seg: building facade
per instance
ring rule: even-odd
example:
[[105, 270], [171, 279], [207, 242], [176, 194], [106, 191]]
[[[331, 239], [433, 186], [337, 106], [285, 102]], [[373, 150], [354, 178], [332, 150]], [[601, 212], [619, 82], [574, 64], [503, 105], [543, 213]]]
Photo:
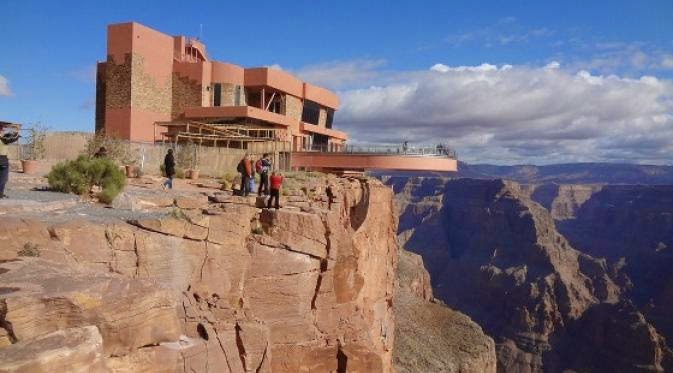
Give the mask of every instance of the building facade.
[[248, 68], [209, 59], [203, 42], [183, 36], [170, 36], [135, 22], [109, 25], [107, 39], [107, 60], [97, 64], [96, 108], [96, 130], [105, 130], [107, 134], [134, 141], [152, 142], [165, 140], [165, 128], [156, 123], [188, 121], [217, 126], [237, 125], [273, 129], [273, 140], [291, 142], [293, 151], [317, 149], [338, 150], [347, 141], [347, 134], [332, 128], [332, 121], [339, 104], [337, 96], [331, 91], [302, 81], [283, 71], [265, 67]]

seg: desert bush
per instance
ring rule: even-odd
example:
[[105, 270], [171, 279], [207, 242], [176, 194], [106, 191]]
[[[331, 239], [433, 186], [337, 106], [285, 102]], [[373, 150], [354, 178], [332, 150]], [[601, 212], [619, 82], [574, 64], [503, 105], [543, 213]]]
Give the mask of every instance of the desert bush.
[[132, 149], [130, 144], [127, 142], [114, 136], [109, 136], [103, 131], [97, 131], [94, 135], [87, 143], [87, 147], [84, 154], [89, 158], [93, 158], [96, 153], [102, 147], [106, 147], [107, 158], [117, 162], [123, 165], [131, 165], [136, 163], [138, 158], [137, 152]]
[[39, 123], [38, 123], [27, 129], [29, 132], [26, 143], [28, 152], [21, 158], [29, 160], [39, 160], [44, 159], [46, 151], [45, 144], [48, 128]]
[[[197, 167], [197, 148], [196, 144], [189, 142], [178, 147], [178, 148], [175, 152], [175, 159], [176, 165], [184, 169], [193, 169]], [[177, 166], [176, 168], [176, 177], [177, 175]]]
[[83, 155], [74, 160], [59, 163], [53, 167], [47, 177], [49, 185], [52, 190], [68, 193], [72, 193], [81, 195], [90, 192], [94, 186], [100, 187], [101, 191], [98, 195], [99, 200], [105, 203], [110, 203], [119, 192], [121, 192], [126, 184], [126, 178], [124, 174], [112, 160], [108, 159], [89, 159]]

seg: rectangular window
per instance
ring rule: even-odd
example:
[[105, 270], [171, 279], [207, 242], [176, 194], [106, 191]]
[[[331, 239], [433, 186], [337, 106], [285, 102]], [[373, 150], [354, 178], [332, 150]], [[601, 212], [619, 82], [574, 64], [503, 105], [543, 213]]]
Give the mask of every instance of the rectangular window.
[[327, 111], [326, 124], [326, 128], [331, 129], [332, 127], [333, 120], [334, 116], [334, 110], [328, 108]]
[[221, 107], [221, 84], [219, 83], [215, 83], [214, 86], [214, 94], [213, 92], [214, 97], [213, 106], [219, 107], [220, 105]]
[[319, 121], [319, 117], [320, 107], [318, 103], [308, 100], [304, 100], [303, 106], [302, 117], [303, 122], [312, 124], [317, 125]]

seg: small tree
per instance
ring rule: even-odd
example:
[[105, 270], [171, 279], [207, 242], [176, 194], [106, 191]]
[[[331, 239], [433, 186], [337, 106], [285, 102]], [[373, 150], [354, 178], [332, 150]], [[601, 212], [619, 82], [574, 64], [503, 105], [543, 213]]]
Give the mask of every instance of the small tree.
[[107, 158], [115, 161], [123, 165], [131, 165], [136, 163], [138, 158], [137, 154], [131, 147], [129, 143], [114, 136], [110, 136], [103, 130], [99, 130], [88, 142], [85, 154], [89, 158], [93, 158], [102, 146], [106, 148]]
[[38, 123], [32, 127], [27, 129], [29, 133], [28, 138], [26, 143], [27, 151], [23, 159], [28, 160], [39, 160], [45, 157], [46, 150], [45, 145], [46, 137], [48, 128]]
[[184, 169], [193, 169], [195, 166], [197, 161], [195, 156], [196, 150], [196, 146], [193, 142], [189, 142], [178, 147], [176, 154], [176, 165]]

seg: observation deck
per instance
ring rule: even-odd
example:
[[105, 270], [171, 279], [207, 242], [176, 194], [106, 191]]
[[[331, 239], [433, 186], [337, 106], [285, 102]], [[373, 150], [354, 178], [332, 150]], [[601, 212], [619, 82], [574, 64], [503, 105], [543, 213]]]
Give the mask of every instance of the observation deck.
[[312, 147], [311, 150], [295, 151], [291, 153], [291, 165], [292, 169], [304, 168], [314, 170], [339, 171], [354, 171], [359, 172], [371, 170], [429, 171], [438, 172], [448, 172], [457, 171], [457, 161], [455, 151], [445, 146], [416, 146], [394, 145], [347, 145], [337, 149], [330, 149], [326, 147]]

